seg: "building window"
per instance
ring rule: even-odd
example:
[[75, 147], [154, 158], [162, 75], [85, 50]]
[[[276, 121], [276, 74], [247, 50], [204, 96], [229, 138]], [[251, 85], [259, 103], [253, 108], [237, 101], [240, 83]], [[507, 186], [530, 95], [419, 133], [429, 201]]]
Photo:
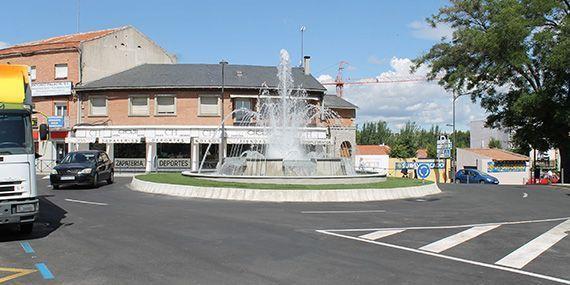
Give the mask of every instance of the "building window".
[[149, 114], [149, 98], [148, 96], [140, 95], [133, 95], [129, 97], [129, 116], [148, 116]]
[[54, 115], [57, 116], [67, 116], [67, 103], [63, 102], [57, 102], [55, 103], [54, 104]]
[[36, 79], [36, 66], [31, 66], [30, 69], [30, 79], [33, 81], [37, 80]]
[[56, 64], [55, 67], [55, 79], [67, 79], [68, 77], [68, 65], [66, 64]]
[[156, 95], [155, 100], [155, 115], [163, 116], [176, 115], [176, 97], [173, 95]]
[[201, 95], [199, 98], [200, 103], [199, 106], [199, 115], [204, 116], [218, 116], [220, 113], [219, 99], [217, 95]]
[[89, 98], [90, 106], [90, 115], [93, 116], [107, 116], [107, 98], [103, 96], [93, 96]]
[[[234, 101], [234, 110], [247, 110], [251, 111], [252, 109], [252, 104], [251, 99], [247, 98], [236, 98]], [[235, 122], [239, 124], [240, 123], [248, 123], [247, 119], [251, 117], [248, 113], [243, 111], [241, 111], [234, 113], [235, 115]]]

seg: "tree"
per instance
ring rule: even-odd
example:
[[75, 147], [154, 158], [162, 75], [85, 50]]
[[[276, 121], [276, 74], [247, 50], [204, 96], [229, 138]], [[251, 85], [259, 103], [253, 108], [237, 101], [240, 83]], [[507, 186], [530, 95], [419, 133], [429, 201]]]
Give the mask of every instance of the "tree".
[[[566, 0], [450, 0], [450, 5], [440, 9], [438, 13], [428, 18], [428, 22], [434, 27], [439, 24], [449, 24], [454, 30], [451, 40], [444, 39], [435, 45], [425, 54], [415, 60], [415, 68], [427, 63], [430, 67], [429, 77], [433, 80], [436, 76], [444, 74], [438, 83], [451, 92], [469, 94], [473, 101], [479, 99], [483, 108], [490, 114], [486, 122], [487, 126], [507, 128], [514, 131], [514, 142], [526, 144], [540, 150], [545, 150], [552, 147], [560, 149], [561, 164], [565, 171], [566, 177], [570, 176], [570, 24], [567, 16], [570, 12], [570, 1]], [[529, 147], [520, 144], [517, 148], [524, 149]]]
[[488, 146], [489, 148], [493, 148], [502, 149], [502, 145], [500, 140], [496, 139], [491, 137], [489, 141]]
[[357, 144], [376, 144], [374, 145], [383, 144], [390, 144], [392, 137], [392, 132], [388, 126], [387, 122], [383, 121], [378, 121], [376, 122], [368, 122], [364, 123], [362, 128], [357, 130]]
[[390, 157], [401, 158], [408, 158], [413, 157], [416, 155], [411, 155], [409, 151], [409, 148], [401, 144], [395, 144], [391, 146], [389, 155]]

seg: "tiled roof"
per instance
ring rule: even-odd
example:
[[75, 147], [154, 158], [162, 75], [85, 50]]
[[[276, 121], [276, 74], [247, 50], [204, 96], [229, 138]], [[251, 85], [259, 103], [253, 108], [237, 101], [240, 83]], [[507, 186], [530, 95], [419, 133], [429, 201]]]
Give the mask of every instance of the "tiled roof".
[[479, 155], [484, 156], [493, 160], [498, 161], [528, 161], [530, 157], [523, 155], [504, 150], [500, 149], [488, 148], [467, 148], [463, 150], [475, 153]]
[[355, 109], [359, 108], [357, 106], [342, 98], [336, 95], [327, 94], [324, 98], [324, 106], [328, 108], [345, 109]]
[[[221, 66], [217, 64], [144, 64], [85, 84], [81, 86], [77, 86], [77, 90], [112, 90], [156, 88], [216, 88], [221, 86]], [[272, 66], [235, 65], [230, 64], [225, 67], [225, 87], [230, 88], [260, 88], [265, 85], [272, 90], [278, 87], [277, 67]], [[295, 67], [292, 72], [295, 87], [299, 87], [308, 91], [316, 91], [323, 92], [327, 90], [311, 75], [306, 75], [302, 69]]]
[[0, 56], [3, 55], [25, 53], [31, 53], [40, 51], [73, 48], [79, 47], [80, 43], [102, 37], [122, 29], [128, 28], [128, 26], [117, 28], [95, 31], [59, 36], [41, 40], [11, 46], [0, 50]]
[[416, 157], [419, 158], [428, 158], [428, 153], [427, 149], [418, 149], [416, 152]]
[[383, 145], [357, 145], [357, 150], [356, 155], [388, 155], [390, 151], [390, 147]]

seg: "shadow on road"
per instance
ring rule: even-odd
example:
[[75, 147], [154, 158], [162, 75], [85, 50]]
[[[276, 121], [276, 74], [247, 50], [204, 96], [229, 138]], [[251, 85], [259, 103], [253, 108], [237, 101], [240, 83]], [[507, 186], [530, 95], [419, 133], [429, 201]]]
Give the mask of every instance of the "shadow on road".
[[39, 196], [40, 206], [40, 212], [39, 217], [35, 222], [33, 232], [30, 234], [20, 234], [18, 231], [18, 226], [12, 225], [5, 225], [0, 227], [0, 242], [4, 242], [35, 239], [44, 238], [56, 230], [63, 225], [67, 226], [72, 224], [62, 224], [61, 220], [66, 217], [67, 211], [51, 202], [47, 199], [48, 195]]

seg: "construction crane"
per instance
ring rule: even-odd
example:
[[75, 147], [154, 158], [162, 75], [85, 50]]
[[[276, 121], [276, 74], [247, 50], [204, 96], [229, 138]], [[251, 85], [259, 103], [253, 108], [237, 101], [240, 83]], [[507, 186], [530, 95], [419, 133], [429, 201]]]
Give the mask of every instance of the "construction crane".
[[[427, 77], [417, 76], [404, 76], [384, 78], [365, 79], [357, 80], [345, 81], [343, 77], [343, 72], [345, 68], [349, 63], [346, 61], [340, 61], [338, 67], [338, 71], [334, 82], [321, 82], [322, 85], [336, 85], [336, 92], [339, 97], [343, 97], [344, 87], [346, 85], [358, 85], [375, 84], [398, 83], [419, 82], [424, 81], [428, 81]], [[434, 79], [441, 79], [439, 76]]]

